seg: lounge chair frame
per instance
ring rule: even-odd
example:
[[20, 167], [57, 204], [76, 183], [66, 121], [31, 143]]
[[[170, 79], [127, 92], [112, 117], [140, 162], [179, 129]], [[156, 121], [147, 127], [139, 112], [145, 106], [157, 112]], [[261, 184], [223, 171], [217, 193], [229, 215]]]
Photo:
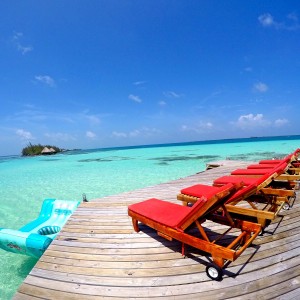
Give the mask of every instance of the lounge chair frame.
[[[290, 194], [290, 191], [279, 190], [275, 189], [265, 189], [278, 175], [276, 172], [268, 176], [266, 174], [262, 179], [258, 179], [258, 181], [262, 181], [258, 185], [254, 184], [250, 185], [239, 191], [239, 195], [231, 197], [225, 206], [228, 212], [235, 215], [239, 215], [239, 218], [245, 219], [252, 218], [256, 218], [256, 220], [262, 227], [262, 234], [269, 223], [277, 217], [280, 211], [287, 203], [289, 209], [289, 198], [286, 196]], [[177, 195], [177, 199], [183, 202], [183, 205], [194, 204], [200, 198], [182, 192]], [[264, 203], [263, 210], [258, 207], [258, 203]], [[238, 205], [238, 204], [247, 203], [247, 207]], [[243, 176], [239, 178], [243, 181]], [[292, 194], [294, 197], [294, 192]]]
[[[288, 210], [290, 207], [291, 199], [295, 199], [296, 195], [295, 190], [299, 187], [297, 182], [300, 178], [300, 174], [288, 174], [291, 162], [287, 160], [281, 163], [277, 164], [273, 169], [273, 174], [271, 170], [265, 169], [266, 173], [262, 171], [263, 169], [239, 169], [232, 172], [232, 176], [238, 176], [242, 180], [247, 177], [260, 179], [263, 176], [265, 176], [270, 172], [271, 175], [268, 181], [263, 182], [257, 189], [257, 195], [261, 195], [265, 197], [269, 197], [269, 199], [271, 195], [277, 202], [284, 201], [283, 209]], [[253, 176], [249, 174], [252, 170], [253, 171]], [[292, 155], [290, 159], [295, 158]], [[240, 174], [236, 174], [238, 170]], [[244, 170], [246, 174], [242, 174]], [[254, 175], [256, 171], [258, 174]]]
[[[235, 261], [253, 241], [261, 231], [261, 226], [258, 224], [243, 220], [232, 219], [224, 203], [228, 199], [228, 195], [221, 198], [214, 196], [208, 200], [212, 203], [212, 207], [201, 216], [201, 209], [198, 214], [194, 215], [192, 218], [181, 224], [179, 228], [169, 226], [151, 219], [151, 218], [135, 211], [129, 207], [128, 210], [128, 214], [132, 219], [133, 228], [136, 232], [140, 232], [139, 223], [140, 222], [156, 230], [158, 235], [170, 241], [174, 239], [180, 241], [182, 244], [182, 255], [185, 255], [185, 245], [189, 245], [200, 250], [210, 254], [212, 258], [213, 264], [207, 265], [206, 272], [209, 277], [215, 280], [221, 280], [223, 273], [222, 269], [227, 261]], [[211, 239], [211, 238], [202, 225], [205, 220], [209, 220], [229, 227], [216, 239]], [[228, 235], [230, 231], [235, 228], [241, 231], [229, 245], [225, 246], [218, 243], [222, 237]], [[192, 227], [197, 227], [199, 236], [193, 235], [187, 231]], [[222, 210], [222, 214], [217, 210], [221, 208]], [[182, 205], [178, 205], [180, 209]]]

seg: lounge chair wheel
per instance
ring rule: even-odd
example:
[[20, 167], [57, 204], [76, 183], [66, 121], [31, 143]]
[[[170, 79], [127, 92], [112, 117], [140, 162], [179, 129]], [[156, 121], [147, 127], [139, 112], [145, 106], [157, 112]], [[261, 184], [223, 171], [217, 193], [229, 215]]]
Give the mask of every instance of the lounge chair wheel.
[[206, 267], [206, 273], [208, 277], [214, 280], [218, 281], [222, 279], [223, 273], [223, 269], [218, 266], [214, 264], [211, 264]]
[[289, 210], [290, 206], [289, 203], [284, 203], [283, 207], [281, 207], [285, 210]]

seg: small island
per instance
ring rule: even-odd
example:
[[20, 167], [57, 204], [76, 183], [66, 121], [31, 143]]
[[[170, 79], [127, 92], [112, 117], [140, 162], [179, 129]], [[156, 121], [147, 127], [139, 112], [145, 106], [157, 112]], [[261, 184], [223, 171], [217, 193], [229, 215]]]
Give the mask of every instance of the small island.
[[63, 151], [64, 150], [56, 146], [46, 145], [36, 144], [38, 145], [32, 145], [30, 142], [29, 145], [26, 147], [22, 149], [22, 156], [29, 156], [46, 155], [50, 155], [58, 153]]

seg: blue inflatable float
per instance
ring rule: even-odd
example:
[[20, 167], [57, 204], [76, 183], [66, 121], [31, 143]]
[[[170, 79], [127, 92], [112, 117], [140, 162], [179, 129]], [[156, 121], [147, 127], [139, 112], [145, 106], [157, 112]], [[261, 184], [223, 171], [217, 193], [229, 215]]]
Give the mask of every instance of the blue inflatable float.
[[41, 257], [44, 252], [72, 214], [80, 203], [80, 201], [75, 201], [51, 199], [45, 199], [44, 201], [38, 218], [27, 224], [18, 230], [0, 228], [0, 248], [7, 251], [32, 256], [37, 258]]

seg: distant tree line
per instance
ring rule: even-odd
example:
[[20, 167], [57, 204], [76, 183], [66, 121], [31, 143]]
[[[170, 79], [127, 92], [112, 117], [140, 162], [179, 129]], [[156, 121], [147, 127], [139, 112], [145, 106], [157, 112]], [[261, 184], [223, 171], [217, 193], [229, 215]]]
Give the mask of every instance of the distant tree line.
[[44, 148], [46, 147], [49, 149], [51, 148], [56, 151], [55, 152], [51, 152], [54, 153], [60, 152], [63, 150], [55, 146], [47, 145], [40, 145], [42, 144], [32, 145], [30, 142], [29, 145], [22, 149], [22, 156], [30, 156], [41, 155]]

